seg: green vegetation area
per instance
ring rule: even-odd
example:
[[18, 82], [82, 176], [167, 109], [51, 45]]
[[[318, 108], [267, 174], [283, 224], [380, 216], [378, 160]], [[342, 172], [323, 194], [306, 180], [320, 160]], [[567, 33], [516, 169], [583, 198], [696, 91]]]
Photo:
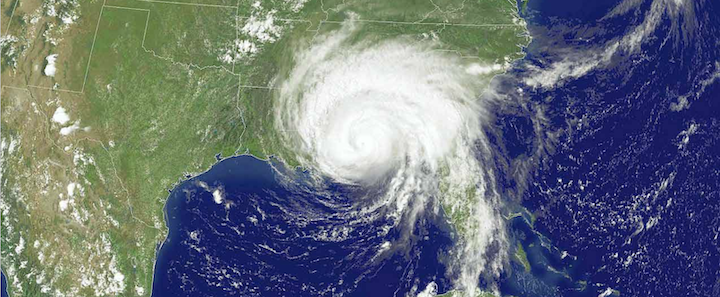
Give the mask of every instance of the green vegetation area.
[[515, 260], [517, 261], [524, 266], [526, 272], [530, 272], [531, 268], [530, 264], [528, 260], [527, 255], [521, 243], [518, 243], [517, 248], [515, 254]]
[[[74, 5], [46, 1], [3, 1], [1, 33], [16, 38], [2, 43], [2, 204], [2, 270], [7, 273], [11, 296], [104, 295], [149, 296], [156, 248], [167, 233], [162, 209], [171, 187], [188, 177], [208, 169], [215, 161], [215, 155], [227, 156], [248, 153], [264, 158], [274, 154], [293, 166], [296, 152], [279, 142], [281, 131], [276, 131], [272, 111], [276, 80], [292, 68], [294, 51], [312, 42], [314, 36], [336, 29], [349, 12], [359, 14], [357, 39], [422, 38], [435, 35], [444, 49], [483, 63], [500, 63], [520, 57], [519, 46], [528, 42], [524, 27], [517, 20], [514, 4], [505, 0], [483, 1], [309, 1], [299, 9], [288, 1], [264, 1], [259, 9], [253, 1], [209, 0], [143, 1], [132, 0], [82, 1]], [[270, 33], [271, 41], [251, 30], [258, 20], [266, 20], [270, 14], [279, 33]], [[223, 55], [240, 51], [235, 39], [248, 41], [258, 47], [255, 52], [224, 60]], [[57, 54], [56, 76], [46, 76], [43, 72], [50, 54]], [[63, 124], [52, 119], [60, 106], [69, 113], [69, 121]], [[71, 23], [63, 24], [62, 12], [72, 12], [80, 17]], [[58, 15], [49, 16], [49, 6], [57, 7]]]

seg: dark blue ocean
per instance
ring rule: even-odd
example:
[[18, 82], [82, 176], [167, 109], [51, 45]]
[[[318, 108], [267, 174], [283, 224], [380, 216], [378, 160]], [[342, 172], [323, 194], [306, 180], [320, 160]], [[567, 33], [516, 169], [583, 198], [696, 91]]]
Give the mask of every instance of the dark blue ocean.
[[7, 289], [7, 284], [6, 277], [4, 274], [4, 272], [0, 272], [0, 281], [1, 285], [0, 292], [0, 297], [6, 297], [8, 296]]
[[[533, 38], [522, 61], [515, 63], [513, 70], [495, 80], [495, 87], [502, 100], [494, 100], [494, 122], [486, 130], [495, 154], [495, 170], [506, 204], [506, 214], [521, 213], [507, 221], [511, 247], [523, 246], [530, 264], [529, 271], [512, 258], [500, 279], [478, 281], [483, 285], [494, 281], [504, 296], [610, 296], [688, 296], [720, 296], [720, 77], [720, 41], [720, 3], [711, 1], [627, 1], [627, 8], [609, 18], [619, 1], [532, 1], [521, 11]], [[172, 191], [165, 208], [170, 234], [158, 251], [152, 295], [156, 296], [402, 296], [434, 280], [440, 293], [452, 289], [445, 261], [456, 237], [440, 215], [426, 214], [407, 237], [402, 229], [386, 229], [394, 224], [379, 213], [359, 215], [362, 204], [357, 199], [372, 190], [347, 187], [327, 182], [319, 190], [306, 176], [273, 161], [262, 161], [246, 155], [222, 160], [210, 170], [179, 185]], [[602, 52], [615, 41], [627, 40], [639, 27], [643, 29], [652, 10], [661, 11], [636, 50], [621, 49], [583, 73], [560, 78], [556, 83], [533, 88], [526, 83], [565, 61], [588, 65], [586, 57]], [[376, 251], [386, 242], [401, 242], [380, 254]], [[221, 189], [223, 200], [216, 204], [213, 190]]]
[[[593, 296], [610, 288], [625, 296], [720, 296], [720, 78], [720, 1], [626, 1], [627, 12], [607, 18], [617, 1], [532, 1], [523, 16], [528, 20], [533, 41], [527, 50], [527, 56], [508, 77], [501, 80], [513, 98], [519, 98], [518, 108], [504, 110], [497, 115], [508, 162], [528, 165], [517, 160], [538, 159], [528, 176], [508, 178], [507, 190], [532, 214], [532, 219], [512, 222], [512, 231], [526, 248], [546, 242], [529, 261], [538, 265], [528, 275], [516, 269], [504, 286], [506, 293], [518, 296], [578, 296], [581, 288], [593, 288], [587, 296]], [[533, 89], [525, 87], [522, 95], [513, 90], [521, 81], [534, 75], [531, 65], [544, 70], [561, 61], [583, 60], [572, 53], [591, 56], [613, 41], [625, 41], [639, 28], [646, 28], [656, 26], [646, 34], [636, 51], [618, 50], [608, 61], [580, 76], [568, 78], [551, 87]], [[654, 9], [657, 13], [656, 25], [647, 19]]]
[[[367, 215], [357, 216], [351, 214], [362, 209], [361, 203], [353, 200], [368, 193], [330, 183], [324, 189], [310, 188], [302, 172], [289, 172], [276, 162], [259, 160], [250, 156], [240, 156], [226, 159], [213, 166], [209, 171], [185, 182], [173, 190], [166, 206], [167, 220], [170, 232], [158, 253], [153, 290], [154, 296], [306, 296], [327, 295], [364, 296], [391, 296], [397, 292], [408, 292], [420, 279], [424, 285], [433, 280], [442, 288], [446, 290], [445, 267], [437, 261], [452, 245], [450, 228], [439, 219], [428, 216], [419, 221], [410, 238], [402, 238], [402, 228], [395, 228], [385, 235], [382, 229], [392, 225], [391, 221], [371, 218]], [[378, 247], [387, 241], [403, 243], [385, 253], [378, 253]], [[212, 187], [222, 187], [224, 199], [220, 204], [214, 200]], [[291, 175], [291, 182], [285, 174]]]

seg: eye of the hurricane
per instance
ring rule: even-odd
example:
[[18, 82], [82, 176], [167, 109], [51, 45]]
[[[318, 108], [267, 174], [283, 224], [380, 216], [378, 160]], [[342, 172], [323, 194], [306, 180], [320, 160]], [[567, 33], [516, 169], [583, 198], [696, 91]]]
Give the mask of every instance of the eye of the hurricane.
[[315, 149], [320, 157], [316, 159], [322, 170], [342, 179], [354, 182], [372, 181], [376, 178], [387, 174], [398, 166], [400, 161], [405, 158], [407, 145], [405, 142], [412, 131], [406, 131], [402, 118], [397, 114], [398, 110], [393, 105], [396, 100], [386, 94], [370, 92], [361, 93], [341, 98], [331, 110], [324, 123], [323, 134], [317, 141]]
[[[455, 59], [422, 46], [410, 46], [395, 41], [366, 48], [337, 48], [333, 51], [314, 50], [312, 55], [301, 56], [295, 69], [281, 88], [278, 122], [284, 129], [297, 131], [296, 137], [305, 153], [312, 159], [307, 161], [338, 181], [348, 183], [368, 183], [399, 170], [415, 170], [421, 166], [436, 167], [439, 160], [453, 148], [466, 125], [476, 117], [472, 101], [475, 91], [468, 82], [470, 78]], [[318, 47], [339, 45], [322, 44]], [[318, 51], [327, 54], [317, 55]]]

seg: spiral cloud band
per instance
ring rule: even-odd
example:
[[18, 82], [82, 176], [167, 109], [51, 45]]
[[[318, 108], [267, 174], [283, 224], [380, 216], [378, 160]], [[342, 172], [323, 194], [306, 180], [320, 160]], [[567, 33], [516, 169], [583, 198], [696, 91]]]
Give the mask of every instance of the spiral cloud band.
[[464, 230], [461, 244], [455, 254], [460, 260], [455, 268], [458, 276], [457, 286], [470, 291], [474, 291], [481, 271], [499, 269], [499, 260], [487, 261], [486, 253], [490, 245], [504, 241], [494, 204], [498, 202], [486, 185], [487, 172], [478, 157], [478, 144], [483, 142], [481, 127], [482, 108], [478, 99], [485, 79], [471, 69], [478, 66], [465, 63], [458, 57], [445, 51], [438, 50], [436, 41], [401, 38], [388, 41], [357, 42], [350, 39], [356, 32], [355, 24], [349, 22], [336, 32], [316, 37], [312, 45], [295, 56], [295, 66], [281, 83], [275, 104], [277, 130], [284, 131], [283, 140], [287, 146], [299, 151], [299, 160], [306, 168], [312, 168], [340, 183], [364, 186], [385, 185], [387, 190], [382, 203], [394, 210], [394, 215], [411, 220], [425, 209], [423, 201], [436, 196], [449, 214], [467, 214], [460, 228]]

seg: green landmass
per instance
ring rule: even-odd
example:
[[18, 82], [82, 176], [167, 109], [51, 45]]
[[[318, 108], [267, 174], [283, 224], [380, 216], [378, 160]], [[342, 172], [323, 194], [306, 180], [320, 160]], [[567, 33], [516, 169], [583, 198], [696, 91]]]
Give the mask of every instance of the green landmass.
[[[185, 179], [205, 171], [216, 162], [216, 154], [226, 157], [246, 153], [265, 158], [273, 155], [295, 166], [293, 149], [284, 147], [275, 128], [272, 110], [276, 78], [292, 68], [294, 51], [310, 42], [314, 36], [336, 29], [350, 11], [359, 15], [360, 38], [424, 38], [435, 35], [446, 50], [483, 63], [503, 63], [521, 57], [520, 47], [529, 41], [513, 1], [408, 0], [394, 1], [309, 1], [300, 6], [294, 1], [183, 0], [167, 1], [105, 0], [77, 1], [2, 1], [2, 60], [0, 100], [2, 149], [2, 181], [0, 257], [11, 296], [149, 296], [151, 288], [155, 250], [168, 234], [162, 211], [170, 189]], [[272, 17], [271, 27], [262, 36], [249, 29]], [[56, 74], [47, 76], [48, 56], [56, 54]], [[70, 118], [65, 122], [56, 119], [60, 107]], [[460, 208], [452, 220], [461, 221], [467, 212]]]
[[527, 255], [521, 243], [518, 243], [517, 248], [515, 254], [515, 259], [521, 264], [522, 264], [525, 269], [526, 272], [530, 272], [531, 268], [530, 264], [528, 260]]

